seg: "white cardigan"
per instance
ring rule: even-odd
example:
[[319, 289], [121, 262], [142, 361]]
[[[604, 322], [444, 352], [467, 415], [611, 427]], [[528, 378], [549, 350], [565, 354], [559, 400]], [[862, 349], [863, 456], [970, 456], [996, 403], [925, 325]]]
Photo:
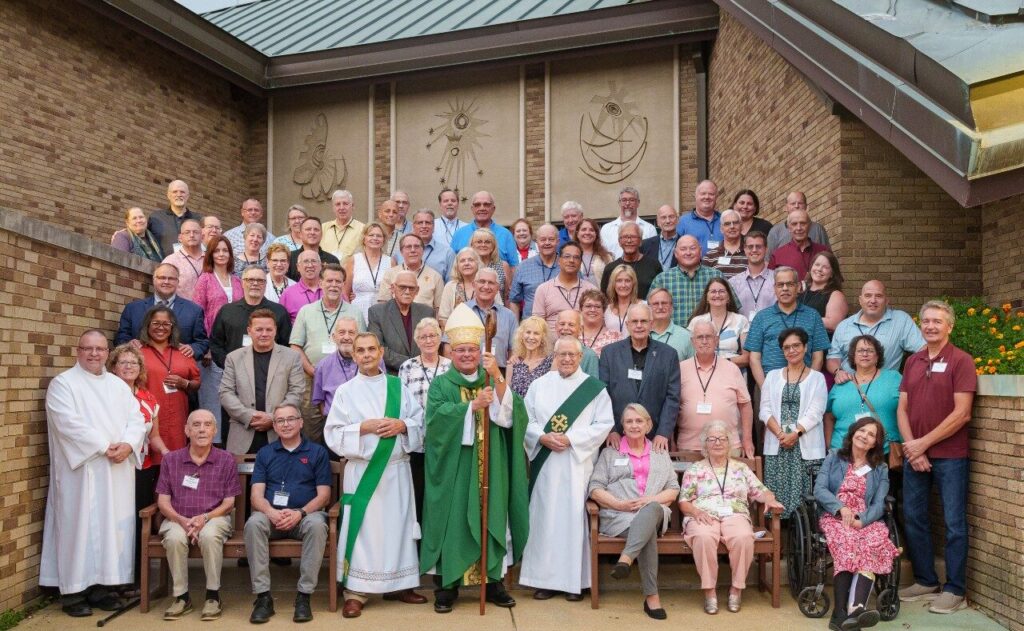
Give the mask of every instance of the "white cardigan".
[[[799, 441], [803, 460], [823, 459], [826, 454], [822, 421], [827, 401], [827, 390], [824, 378], [820, 372], [812, 370], [807, 378], [800, 383], [800, 404], [797, 422], [805, 431]], [[766, 423], [773, 416], [781, 426], [781, 407], [782, 393], [787, 380], [784, 375], [785, 367], [768, 372], [762, 387], [759, 416], [761, 422]], [[766, 430], [763, 455], [778, 455], [779, 447], [779, 439], [772, 433]]]

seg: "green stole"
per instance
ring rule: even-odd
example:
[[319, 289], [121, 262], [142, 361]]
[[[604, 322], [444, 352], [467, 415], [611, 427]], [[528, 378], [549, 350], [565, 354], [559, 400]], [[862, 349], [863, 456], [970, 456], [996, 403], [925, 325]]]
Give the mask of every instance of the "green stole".
[[[349, 523], [341, 583], [345, 584], [351, 561], [354, 546], [363, 521], [368, 504], [381, 479], [395, 445], [396, 437], [379, 438], [378, 444], [360, 480], [354, 493], [342, 495], [341, 506], [349, 506]], [[399, 418], [401, 406], [401, 381], [397, 376], [386, 375], [386, 397], [384, 417], [391, 418]], [[344, 507], [339, 517], [339, 532], [344, 518]]]
[[[543, 433], [557, 432], [564, 433], [571, 427], [579, 415], [594, 399], [605, 388], [605, 384], [598, 379], [588, 376], [559, 407], [548, 421], [544, 428]], [[528, 493], [532, 498], [532, 491], [542, 468], [552, 451], [543, 445], [539, 445], [540, 448], [530, 467], [529, 488]]]

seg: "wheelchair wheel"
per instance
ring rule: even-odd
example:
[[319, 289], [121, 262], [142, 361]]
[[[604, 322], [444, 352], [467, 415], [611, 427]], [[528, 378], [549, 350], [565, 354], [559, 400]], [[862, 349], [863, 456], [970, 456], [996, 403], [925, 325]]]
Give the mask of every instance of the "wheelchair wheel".
[[802, 614], [809, 618], [820, 618], [826, 615], [830, 611], [831, 601], [829, 596], [825, 591], [821, 591], [823, 586], [809, 586], [800, 591], [798, 598], [798, 607]]
[[898, 596], [898, 590], [894, 587], [887, 587], [877, 596], [877, 607], [882, 621], [890, 621], [896, 618], [900, 609], [900, 600]]
[[789, 522], [789, 531], [787, 557], [787, 570], [788, 582], [791, 594], [794, 599], [798, 599], [805, 583], [807, 559], [810, 552], [807, 546], [807, 539], [804, 529], [804, 519], [802, 519], [802, 510], [799, 508], [792, 513]]

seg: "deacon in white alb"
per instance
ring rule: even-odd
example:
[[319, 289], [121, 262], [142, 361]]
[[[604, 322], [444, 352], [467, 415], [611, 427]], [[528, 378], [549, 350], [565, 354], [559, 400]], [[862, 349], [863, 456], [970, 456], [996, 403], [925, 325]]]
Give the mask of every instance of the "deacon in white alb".
[[59, 587], [64, 611], [73, 617], [91, 615], [90, 605], [109, 610], [121, 607], [120, 599], [102, 587], [131, 583], [135, 544], [135, 469], [140, 467], [146, 430], [138, 401], [124, 381], [104, 369], [109, 351], [107, 338], [99, 331], [89, 330], [78, 340], [76, 365], [54, 378], [47, 389], [46, 400], [50, 470], [39, 585]]
[[383, 350], [377, 337], [371, 333], [360, 333], [353, 341], [353, 356], [359, 368], [358, 375], [338, 387], [325, 425], [324, 438], [328, 447], [346, 459], [344, 478], [343, 522], [339, 531], [338, 568], [346, 589], [343, 616], [351, 619], [360, 615], [368, 594], [392, 594], [386, 598], [416, 604], [425, 603], [427, 599], [412, 590], [420, 584], [419, 561], [416, 542], [421, 536], [416, 516], [409, 454], [423, 446], [423, 410], [413, 394], [396, 377], [383, 374], [380, 369]]
[[549, 372], [532, 383], [524, 400], [529, 418], [524, 444], [531, 464], [529, 521], [531, 534], [525, 547], [519, 583], [537, 588], [534, 598], [541, 600], [550, 598], [557, 592], [565, 592], [567, 601], [582, 600], [582, 590], [590, 587], [590, 557], [586, 508], [587, 488], [599, 451], [614, 423], [611, 400], [602, 382], [588, 375], [579, 368], [583, 350], [579, 339], [561, 336], [554, 348], [557, 372]]

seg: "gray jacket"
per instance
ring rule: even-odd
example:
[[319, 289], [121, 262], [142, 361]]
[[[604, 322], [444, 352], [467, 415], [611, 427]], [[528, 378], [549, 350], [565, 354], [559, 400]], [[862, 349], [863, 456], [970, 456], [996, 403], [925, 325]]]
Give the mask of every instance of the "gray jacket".
[[[814, 497], [826, 512], [834, 515], [844, 506], [836, 496], [851, 464], [838, 456], [838, 450], [834, 450], [827, 455], [815, 480]], [[866, 509], [859, 517], [864, 527], [882, 518], [884, 511], [884, 504], [889, 485], [887, 464], [883, 462], [868, 473], [866, 479], [865, 499]]]
[[[635, 481], [632, 466], [627, 455], [622, 454], [618, 449], [609, 447], [602, 451], [595, 466], [588, 488], [588, 498], [597, 489], [603, 489], [618, 499], [627, 500], [641, 497]], [[652, 496], [669, 489], [679, 491], [678, 477], [668, 454], [656, 452], [650, 451], [650, 469], [644, 496]], [[628, 529], [635, 514], [602, 507], [599, 512], [599, 529], [601, 534], [608, 536], [618, 536]], [[664, 518], [661, 533], [667, 529], [671, 513], [670, 508], [663, 506]], [[626, 463], [621, 465], [622, 459], [626, 459]]]

